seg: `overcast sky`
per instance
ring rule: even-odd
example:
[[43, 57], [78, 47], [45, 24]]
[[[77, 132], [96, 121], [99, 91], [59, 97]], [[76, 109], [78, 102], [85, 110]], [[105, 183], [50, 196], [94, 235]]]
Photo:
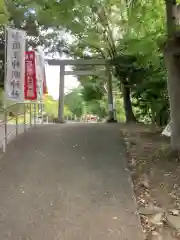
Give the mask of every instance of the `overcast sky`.
[[[48, 90], [48, 94], [52, 96], [54, 99], [58, 99], [59, 93], [59, 77], [60, 67], [56, 66], [51, 66], [47, 65], [46, 68], [46, 78]], [[71, 76], [65, 76], [65, 91], [66, 93], [70, 90], [77, 87], [79, 83], [78, 82], [76, 78], [77, 77]]]
[[[52, 96], [54, 99], [58, 99], [59, 95], [59, 83], [60, 67], [58, 66], [51, 66], [47, 64], [45, 64], [46, 72], [46, 78], [48, 90], [48, 94]], [[71, 89], [76, 88], [79, 84], [76, 77], [74, 76], [65, 76], [65, 93], [69, 92]], [[62, 53], [60, 57], [58, 53], [53, 53], [53, 58], [50, 53], [49, 55], [45, 57], [45, 54], [41, 48], [42, 47], [38, 47], [38, 49], [44, 57], [45, 58], [65, 59], [69, 59], [69, 57]], [[73, 37], [69, 34], [64, 31], [61, 31], [60, 34], [60, 40], [62, 36], [70, 45], [73, 41]], [[66, 70], [72, 71], [70, 67], [66, 67]], [[49, 29], [48, 31], [50, 34], [51, 30], [53, 33], [53, 29]]]

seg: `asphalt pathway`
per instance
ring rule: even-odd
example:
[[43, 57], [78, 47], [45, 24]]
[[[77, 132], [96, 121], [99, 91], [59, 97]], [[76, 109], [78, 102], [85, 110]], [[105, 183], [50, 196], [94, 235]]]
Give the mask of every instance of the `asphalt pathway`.
[[67, 124], [59, 125], [54, 124], [50, 125], [40, 125], [19, 136], [16, 140], [11, 142], [8, 147], [8, 151], [0, 161], [0, 240], [126, 240], [142, 240], [141, 229], [139, 225], [140, 221], [136, 214], [136, 205], [134, 199], [131, 183], [126, 167], [125, 148], [122, 137], [120, 135], [119, 126], [115, 124]]

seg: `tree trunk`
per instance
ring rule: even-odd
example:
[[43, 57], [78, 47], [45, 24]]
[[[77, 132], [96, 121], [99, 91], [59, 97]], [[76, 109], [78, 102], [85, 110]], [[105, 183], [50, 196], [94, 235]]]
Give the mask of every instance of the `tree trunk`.
[[151, 121], [154, 126], [156, 124], [155, 113], [154, 109], [151, 105]]
[[122, 84], [123, 99], [124, 105], [125, 114], [126, 118], [126, 122], [136, 122], [136, 119], [133, 112], [131, 98], [130, 94], [130, 90], [129, 86], [128, 86], [124, 84]]
[[170, 126], [172, 127], [171, 142], [172, 148], [179, 153], [180, 153], [180, 113], [179, 109], [180, 99], [180, 72], [179, 68], [180, 64], [180, 47], [179, 40], [176, 35], [176, 0], [165, 0], [166, 7], [167, 27], [168, 38], [166, 44], [164, 54], [166, 65], [168, 76], [168, 88], [170, 103], [170, 109], [172, 125]]
[[167, 33], [169, 37], [172, 37], [176, 31], [176, 0], [165, 0], [166, 10], [166, 23]]
[[179, 58], [180, 60], [180, 56], [178, 57], [174, 56], [173, 52], [172, 54], [173, 49], [172, 46], [170, 50], [169, 48], [165, 53], [165, 58], [168, 75], [168, 87], [170, 103], [171, 116], [172, 126], [171, 143], [173, 150], [180, 152], [180, 112], [179, 108], [180, 100], [180, 72], [179, 68], [180, 64]]

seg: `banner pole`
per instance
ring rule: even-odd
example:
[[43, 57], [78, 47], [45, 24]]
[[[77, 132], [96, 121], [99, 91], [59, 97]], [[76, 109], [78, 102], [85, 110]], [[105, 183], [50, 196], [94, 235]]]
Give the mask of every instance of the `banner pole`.
[[4, 98], [4, 108], [6, 108], [6, 95], [5, 97], [6, 93], [6, 88], [7, 74], [7, 25], [5, 25], [4, 28], [4, 46], [5, 50], [4, 61], [4, 93], [5, 91]]

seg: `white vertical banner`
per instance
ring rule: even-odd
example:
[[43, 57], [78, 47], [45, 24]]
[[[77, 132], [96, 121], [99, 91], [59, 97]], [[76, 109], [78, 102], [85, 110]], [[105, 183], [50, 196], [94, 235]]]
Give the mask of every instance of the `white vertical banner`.
[[35, 54], [36, 64], [36, 74], [37, 90], [37, 98], [40, 102], [43, 98], [43, 62], [42, 55], [38, 52], [36, 50]]
[[9, 28], [7, 28], [7, 55], [6, 60], [7, 58], [7, 64], [6, 68], [7, 70], [5, 78], [5, 92], [6, 98], [19, 102], [25, 101], [24, 100], [24, 88], [25, 68], [25, 52], [26, 32], [21, 30]]

